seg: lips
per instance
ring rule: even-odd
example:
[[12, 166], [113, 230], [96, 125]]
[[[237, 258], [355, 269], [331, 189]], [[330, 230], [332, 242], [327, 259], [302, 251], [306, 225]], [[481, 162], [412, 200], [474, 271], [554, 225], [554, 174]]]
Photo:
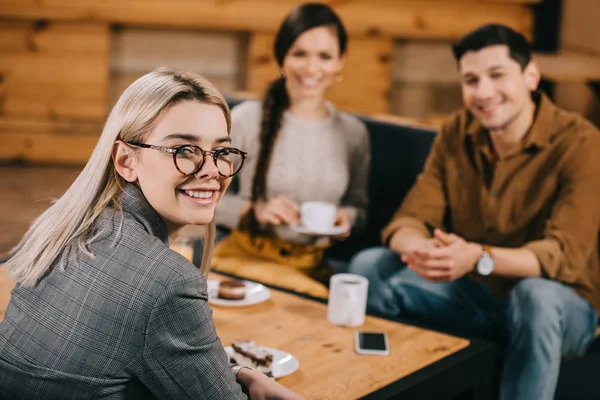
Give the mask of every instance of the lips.
[[298, 82], [304, 87], [309, 88], [314, 88], [318, 87], [321, 83], [322, 79], [313, 78], [309, 78], [297, 77]]
[[187, 199], [191, 201], [196, 204], [203, 205], [209, 205], [215, 202], [217, 198], [219, 191], [218, 189], [180, 189], [180, 193]]
[[477, 109], [480, 113], [487, 115], [491, 115], [495, 113], [499, 108], [501, 105], [501, 103], [496, 103], [494, 104], [479, 105], [478, 104]]

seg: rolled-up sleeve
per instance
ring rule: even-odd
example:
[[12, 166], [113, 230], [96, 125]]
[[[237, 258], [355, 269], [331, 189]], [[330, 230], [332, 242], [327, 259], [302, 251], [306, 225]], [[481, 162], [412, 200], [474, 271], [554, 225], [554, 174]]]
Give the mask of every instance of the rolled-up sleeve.
[[147, 327], [142, 370], [139, 380], [150, 389], [158, 399], [247, 399], [230, 368], [228, 358], [216, 333], [211, 310], [207, 301], [207, 285], [205, 280], [197, 270], [192, 270], [184, 276], [178, 276], [166, 287], [154, 306]]
[[570, 148], [559, 181], [559, 191], [550, 216], [545, 226], [543, 238], [539, 240], [529, 242], [524, 247], [530, 249], [536, 256], [539, 261], [543, 276], [570, 284], [577, 283], [582, 274], [586, 274], [586, 265], [596, 250], [596, 244], [600, 227], [600, 163], [598, 159], [600, 152], [600, 134], [592, 130], [584, 139]]
[[418, 176], [415, 183], [408, 193], [401, 206], [394, 215], [391, 221], [382, 231], [382, 242], [387, 245], [393, 234], [401, 229], [410, 228], [419, 231], [426, 237], [431, 236], [431, 229], [442, 227], [447, 200], [444, 187], [445, 156], [448, 150], [445, 144], [445, 136], [449, 133], [445, 126], [436, 136], [422, 172]]

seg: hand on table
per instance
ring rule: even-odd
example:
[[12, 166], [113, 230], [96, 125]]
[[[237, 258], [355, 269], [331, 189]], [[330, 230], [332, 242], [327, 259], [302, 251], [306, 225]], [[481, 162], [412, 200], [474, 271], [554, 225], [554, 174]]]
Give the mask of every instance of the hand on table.
[[265, 202], [258, 202], [253, 205], [254, 214], [258, 222], [264, 224], [278, 225], [285, 224], [291, 225], [299, 223], [300, 218], [299, 205], [292, 200], [283, 196], [278, 196]]
[[436, 228], [433, 239], [422, 239], [426, 242], [411, 247], [402, 254], [402, 259], [407, 265], [412, 270], [425, 279], [436, 282], [448, 282], [453, 281], [463, 276], [473, 270], [475, 265], [481, 254], [481, 246], [477, 244], [466, 241], [458, 235], [446, 233]]
[[299, 395], [286, 388], [268, 377], [264, 374], [258, 371], [242, 368], [238, 374], [238, 382], [244, 387], [245, 391], [248, 395], [250, 400], [303, 400], [303, 398]]

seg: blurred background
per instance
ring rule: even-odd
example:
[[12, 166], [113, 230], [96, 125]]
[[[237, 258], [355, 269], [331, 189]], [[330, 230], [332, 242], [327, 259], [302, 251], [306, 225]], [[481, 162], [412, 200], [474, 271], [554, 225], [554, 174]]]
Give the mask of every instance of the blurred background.
[[[285, 15], [301, 1], [290, 0], [0, 0], [0, 197], [0, 255], [16, 242], [32, 219], [48, 206], [48, 198], [61, 194], [87, 159], [98, 137], [107, 114], [121, 91], [135, 79], [159, 66], [168, 66], [200, 72], [229, 96], [258, 97], [278, 72], [272, 52], [274, 34]], [[579, 112], [600, 126], [600, 1], [594, 0], [328, 0], [344, 21], [350, 36], [348, 57], [341, 82], [335, 84], [329, 97], [339, 108], [388, 120], [437, 126], [443, 118], [462, 105], [457, 73], [450, 46], [454, 40], [483, 24], [495, 22], [506, 24], [523, 33], [532, 41], [544, 78], [543, 87], [560, 106]]]

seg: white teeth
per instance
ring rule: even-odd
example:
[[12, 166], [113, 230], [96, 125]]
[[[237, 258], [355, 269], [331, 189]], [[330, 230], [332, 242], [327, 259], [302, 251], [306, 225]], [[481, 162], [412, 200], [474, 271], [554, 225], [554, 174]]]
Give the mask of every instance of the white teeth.
[[213, 193], [212, 191], [188, 191], [190, 190], [184, 192], [189, 196], [194, 198], [205, 199], [211, 198]]
[[490, 106], [480, 106], [480, 109], [484, 112], [488, 112], [492, 111], [497, 107], [494, 105]]
[[316, 79], [306, 78], [302, 78], [301, 81], [302, 84], [308, 86], [314, 86], [318, 84], [318, 80]]

